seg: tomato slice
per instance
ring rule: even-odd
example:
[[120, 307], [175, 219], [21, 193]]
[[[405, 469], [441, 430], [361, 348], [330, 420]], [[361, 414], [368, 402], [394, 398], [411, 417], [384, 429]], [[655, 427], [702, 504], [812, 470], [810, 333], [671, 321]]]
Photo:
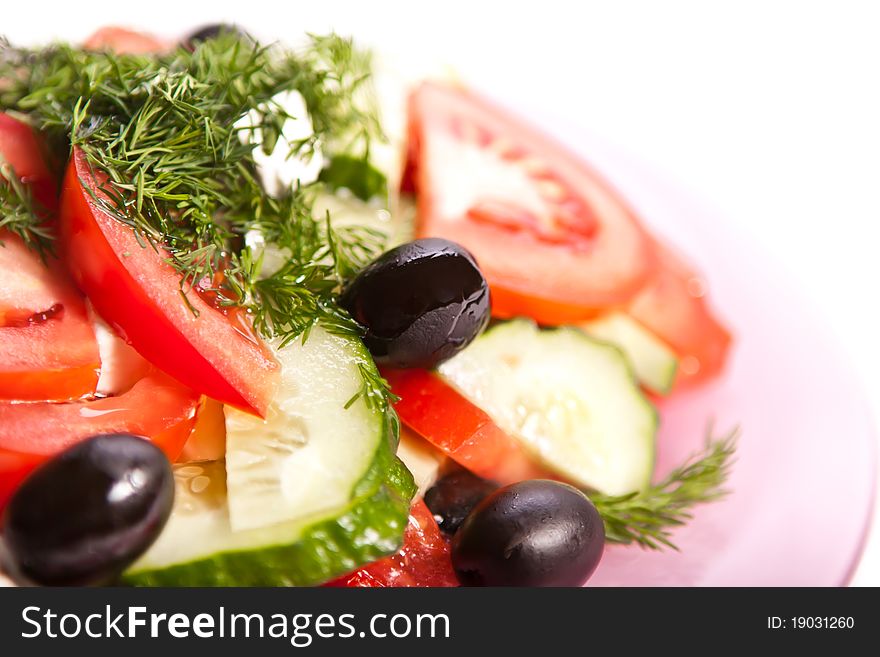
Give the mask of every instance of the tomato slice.
[[630, 315], [671, 347], [680, 358], [676, 384], [684, 385], [700, 382], [717, 375], [724, 367], [732, 340], [730, 333], [709, 308], [706, 296], [706, 282], [668, 248], [658, 247], [659, 267], [653, 278], [629, 305], [628, 311]]
[[166, 375], [154, 371], [121, 396], [67, 404], [47, 403], [0, 403], [0, 509], [21, 481], [37, 466], [52, 456], [86, 438], [94, 435], [123, 432], [149, 437], [173, 460], [178, 456], [194, 424], [199, 397]]
[[51, 270], [37, 253], [26, 247], [19, 237], [6, 231], [0, 230], [0, 270], [3, 274], [0, 278], [0, 327], [27, 323], [32, 316], [40, 312], [47, 311], [60, 302], [68, 293], [70, 285], [58, 271]]
[[[36, 312], [48, 310], [58, 301], [57, 279], [44, 263], [16, 240], [12, 240], [8, 232], [0, 230], [0, 271], [4, 272], [0, 280], [0, 326], [25, 320]], [[5, 184], [4, 177], [13, 174], [34, 194], [42, 208], [50, 213], [57, 209], [57, 184], [44, 160], [42, 146], [38, 137], [30, 126], [4, 113], [0, 113], [0, 185]], [[1, 248], [11, 241], [7, 248]]]
[[446, 383], [435, 373], [418, 369], [384, 370], [383, 375], [389, 383], [393, 392], [401, 399], [394, 406], [402, 422], [458, 463], [481, 477], [505, 484], [541, 476], [545, 474], [527, 455], [519, 443], [495, 424], [489, 416]]
[[93, 330], [84, 309], [71, 305], [64, 305], [45, 319], [48, 313], [39, 315], [37, 320], [26, 325], [0, 327], [0, 400], [13, 401], [65, 401], [79, 399], [94, 393], [99, 379], [100, 362], [98, 349]]
[[542, 323], [555, 324], [586, 319], [602, 309], [627, 302], [643, 286], [654, 266], [653, 245], [629, 206], [594, 170], [563, 146], [471, 92], [452, 86], [428, 83], [418, 88], [410, 98], [409, 168], [402, 184], [414, 188], [418, 198], [418, 235], [444, 237], [459, 242], [474, 254], [489, 282], [493, 295], [493, 313], [502, 317], [527, 314]]
[[459, 585], [452, 566], [448, 542], [442, 535], [434, 518], [422, 500], [416, 500], [411, 509], [409, 523], [405, 532], [404, 545], [398, 553], [379, 560], [325, 585], [333, 587], [454, 587]]
[[166, 42], [148, 34], [116, 26], [107, 26], [99, 29], [95, 32], [83, 43], [83, 47], [90, 50], [111, 50], [120, 54], [149, 54], [168, 50], [169, 46]]
[[166, 260], [167, 254], [160, 248], [142, 247], [133, 230], [100, 208], [80, 181], [92, 190], [97, 188], [84, 154], [75, 148], [63, 185], [61, 208], [61, 243], [75, 280], [86, 293], [100, 316], [150, 362], [189, 387], [223, 403], [263, 415], [274, 393], [278, 377], [278, 363], [245, 322], [237, 315], [228, 316], [208, 303], [194, 290], [187, 290], [185, 301], [181, 294], [180, 276]]
[[[0, 400], [32, 401], [39, 400], [63, 401], [82, 398], [95, 392], [100, 364], [97, 341], [82, 298], [72, 285], [60, 264], [49, 256], [45, 261], [19, 238], [7, 231], [0, 230], [0, 366]], [[14, 174], [31, 190], [48, 220], [57, 208], [57, 184], [43, 158], [40, 140], [29, 126], [5, 114], [0, 114], [0, 164], [11, 168], [0, 171], [0, 176]]]
[[4, 113], [0, 113], [0, 164], [6, 163], [13, 170], [20, 181], [28, 186], [41, 206], [50, 213], [57, 209], [58, 191], [58, 182], [46, 163], [46, 150], [38, 136], [30, 126]]

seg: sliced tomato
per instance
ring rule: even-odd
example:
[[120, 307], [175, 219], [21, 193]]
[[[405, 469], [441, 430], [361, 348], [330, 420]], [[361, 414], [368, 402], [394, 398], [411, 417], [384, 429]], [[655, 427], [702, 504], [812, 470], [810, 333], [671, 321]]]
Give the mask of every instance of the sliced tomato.
[[333, 587], [454, 587], [459, 585], [452, 566], [448, 542], [442, 535], [434, 518], [422, 500], [418, 500], [412, 505], [409, 521], [404, 538], [404, 545], [398, 553], [382, 559], [327, 584]]
[[[4, 113], [0, 113], [0, 165], [5, 164], [11, 168], [20, 181], [29, 187], [42, 208], [51, 214], [57, 208], [58, 190], [58, 180], [52, 173], [46, 161], [46, 150], [39, 137], [30, 126]], [[0, 178], [4, 173], [0, 172]]]
[[51, 403], [0, 403], [0, 509], [21, 481], [37, 466], [52, 456], [88, 437], [101, 434], [124, 432], [148, 437], [166, 452], [170, 460], [177, 458], [194, 425], [199, 396], [162, 373], [154, 372], [140, 381], [128, 392], [118, 397], [63, 404]]
[[543, 471], [529, 458], [518, 442], [495, 424], [489, 416], [446, 383], [435, 373], [418, 369], [382, 371], [393, 391], [400, 399], [394, 406], [402, 422], [458, 463], [480, 476], [505, 484], [545, 475]]
[[709, 308], [706, 296], [707, 288], [705, 280], [668, 248], [658, 247], [660, 264], [653, 278], [629, 305], [628, 311], [630, 315], [671, 347], [679, 357], [677, 384], [697, 383], [718, 374], [724, 366], [731, 344], [731, 334]]
[[13, 401], [64, 401], [80, 399], [94, 393], [99, 379], [100, 362], [98, 348], [92, 327], [80, 302], [63, 305], [48, 313], [37, 314], [35, 321], [22, 325], [0, 327], [0, 400]]
[[6, 231], [0, 230], [0, 270], [3, 274], [0, 278], [0, 327], [5, 326], [26, 324], [33, 315], [47, 311], [60, 302], [68, 293], [71, 286], [60, 271], [51, 269], [36, 252], [26, 247], [20, 238]]
[[[80, 398], [95, 393], [100, 363], [97, 341], [82, 298], [59, 262], [50, 257], [42, 258], [24, 244], [20, 238], [0, 229], [0, 368], [0, 400], [42, 400], [63, 401]], [[0, 115], [0, 176], [16, 175], [29, 188], [39, 202], [38, 211], [45, 212], [47, 222], [57, 208], [57, 184], [43, 158], [40, 140], [29, 126], [5, 114]]]
[[90, 50], [111, 50], [120, 54], [150, 54], [168, 50], [169, 46], [167, 42], [148, 34], [120, 27], [110, 26], [98, 29], [83, 43], [83, 47]]
[[[0, 230], [0, 271], [4, 272], [0, 280], [0, 326], [24, 320], [37, 312], [48, 310], [57, 302], [56, 276], [41, 261], [14, 239], [8, 248], [1, 248], [11, 239], [8, 232]], [[57, 209], [57, 183], [45, 161], [40, 140], [30, 126], [4, 113], [0, 113], [0, 185], [6, 184], [5, 178], [12, 174], [38, 198], [40, 208], [50, 214]]]
[[75, 148], [63, 185], [60, 222], [61, 243], [68, 263], [80, 288], [84, 290], [100, 316], [150, 362], [189, 387], [214, 399], [261, 415], [265, 414], [277, 384], [279, 364], [239, 315], [228, 316], [210, 304], [194, 290], [186, 290], [186, 300], [181, 294], [180, 276], [167, 261], [168, 254], [160, 248], [143, 247], [132, 229], [101, 209], [82, 184], [99, 193], [84, 155]]
[[409, 165], [402, 184], [415, 189], [418, 203], [418, 235], [443, 237], [459, 242], [474, 254], [490, 285], [493, 295], [493, 313], [502, 317], [527, 314], [542, 323], [553, 324], [582, 320], [605, 308], [627, 302], [644, 285], [654, 266], [653, 245], [631, 209], [596, 172], [568, 149], [471, 92], [454, 86], [425, 83], [410, 96]]

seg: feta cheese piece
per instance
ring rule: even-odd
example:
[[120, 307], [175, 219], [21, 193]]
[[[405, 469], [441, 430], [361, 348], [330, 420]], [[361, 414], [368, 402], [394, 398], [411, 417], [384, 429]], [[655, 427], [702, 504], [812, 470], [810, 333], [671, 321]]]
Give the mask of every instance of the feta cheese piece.
[[[270, 154], [266, 154], [259, 145], [254, 151], [254, 157], [263, 187], [269, 195], [277, 197], [284, 191], [297, 183], [308, 184], [316, 180], [323, 166], [323, 156], [319, 144], [315, 145], [314, 151], [309, 157], [292, 154], [292, 148], [299, 142], [309, 138], [315, 133], [304, 98], [298, 91], [288, 91], [276, 95], [273, 100], [283, 107], [290, 117], [284, 124], [281, 136]], [[240, 128], [251, 128], [240, 130], [239, 136], [243, 143], [262, 144], [262, 132], [259, 126], [260, 114], [259, 110], [251, 110], [237, 122], [236, 126]]]

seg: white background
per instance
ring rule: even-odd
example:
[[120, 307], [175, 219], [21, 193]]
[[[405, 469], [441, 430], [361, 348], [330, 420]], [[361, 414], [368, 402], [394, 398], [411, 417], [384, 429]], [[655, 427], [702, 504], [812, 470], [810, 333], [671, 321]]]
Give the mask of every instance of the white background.
[[[546, 126], [564, 138], [565, 126], [580, 126], [654, 167], [747, 230], [785, 266], [827, 317], [864, 381], [876, 416], [880, 408], [880, 323], [878, 317], [880, 270], [880, 19], [871, 2], [577, 2], [347, 2], [193, 2], [154, 0], [144, 3], [91, 1], [86, 5], [69, 5], [69, 13], [40, 3], [4, 10], [0, 31], [14, 40], [85, 37], [98, 23], [122, 23], [173, 36], [203, 22], [232, 19], [264, 36], [282, 37], [330, 28], [389, 44], [410, 58], [430, 60], [439, 53], [458, 69], [516, 103], [521, 112], [554, 119]], [[880, 586], [880, 543], [876, 532], [853, 583]]]

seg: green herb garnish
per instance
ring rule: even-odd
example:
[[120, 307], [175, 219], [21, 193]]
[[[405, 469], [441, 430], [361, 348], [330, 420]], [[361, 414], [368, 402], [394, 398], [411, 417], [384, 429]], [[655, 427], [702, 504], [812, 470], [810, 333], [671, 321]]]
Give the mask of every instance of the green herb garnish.
[[325, 183], [333, 189], [345, 188], [352, 192], [356, 197], [364, 201], [368, 201], [376, 197], [387, 195], [387, 180], [385, 175], [377, 169], [367, 160], [346, 155], [336, 155], [321, 172], [319, 180]]
[[[5, 230], [20, 237], [26, 246], [35, 250], [44, 256], [52, 253], [52, 236], [45, 224], [46, 212], [34, 198], [29, 188], [21, 182], [13, 168], [0, 155], [0, 231]], [[0, 238], [0, 248], [4, 244]]]
[[[272, 198], [261, 187], [254, 158], [255, 147], [269, 152], [283, 136], [282, 127], [291, 116], [275, 99], [281, 92], [299, 91], [308, 109], [315, 134], [287, 146], [291, 156], [308, 157], [319, 146], [329, 157], [364, 163], [360, 170], [370, 172], [370, 145], [382, 136], [370, 90], [370, 58], [345, 39], [335, 36], [312, 37], [307, 47], [297, 51], [259, 44], [229, 32], [197, 44], [192, 51], [182, 47], [163, 55], [129, 55], [87, 51], [62, 44], [28, 51], [0, 42], [0, 109], [21, 112], [65, 157], [71, 145], [81, 148], [101, 183], [92, 195], [103, 208], [136, 231], [145, 247], [162, 247], [181, 276], [181, 291], [211, 280], [210, 292], [218, 305], [246, 307], [257, 329], [267, 338], [280, 338], [283, 343], [302, 337], [318, 322], [336, 333], [361, 335], [362, 329], [336, 302], [345, 281], [383, 249], [384, 241], [367, 228], [333, 228], [326, 217], [313, 217], [313, 204], [324, 183], [296, 186]], [[262, 254], [251, 250], [242, 239], [251, 231], [259, 231], [268, 247], [284, 255], [285, 262], [276, 272], [263, 272]], [[388, 411], [391, 396], [383, 379], [365, 369], [364, 396], [370, 404]], [[20, 234], [39, 235], [24, 206], [5, 220]], [[373, 192], [378, 181], [372, 176], [362, 184]], [[261, 146], [249, 137], [259, 129]]]
[[728, 476], [735, 450], [738, 431], [734, 430], [726, 437], [708, 442], [704, 450], [673, 471], [661, 481], [642, 491], [621, 496], [609, 496], [601, 494], [590, 494], [590, 498], [596, 506], [605, 523], [606, 540], [613, 543], [630, 544], [635, 543], [650, 549], [677, 548], [670, 540], [671, 530], [684, 524], [692, 518], [691, 509], [698, 504], [719, 499], [726, 494], [723, 486]]

